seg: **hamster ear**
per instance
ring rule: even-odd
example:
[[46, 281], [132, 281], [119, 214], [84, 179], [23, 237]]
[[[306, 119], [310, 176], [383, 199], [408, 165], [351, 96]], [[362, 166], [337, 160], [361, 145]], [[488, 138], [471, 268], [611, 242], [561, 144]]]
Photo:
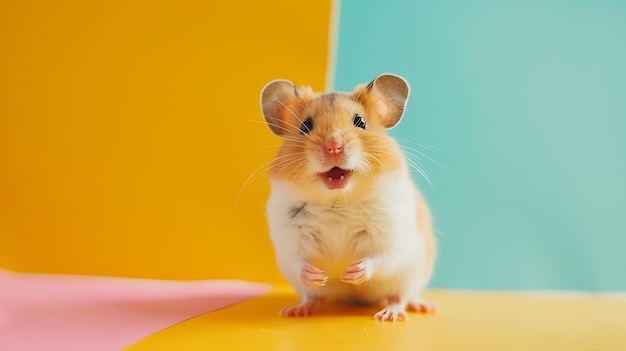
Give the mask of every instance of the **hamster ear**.
[[261, 92], [261, 107], [263, 115], [267, 124], [274, 134], [281, 136], [289, 130], [285, 126], [283, 116], [288, 101], [298, 96], [297, 89], [291, 81], [285, 80], [274, 80], [265, 85]]
[[380, 116], [384, 126], [390, 128], [396, 125], [402, 117], [410, 91], [409, 85], [405, 79], [399, 76], [391, 74], [381, 74], [367, 86], [368, 91], [372, 93], [380, 99], [376, 103], [375, 107]]

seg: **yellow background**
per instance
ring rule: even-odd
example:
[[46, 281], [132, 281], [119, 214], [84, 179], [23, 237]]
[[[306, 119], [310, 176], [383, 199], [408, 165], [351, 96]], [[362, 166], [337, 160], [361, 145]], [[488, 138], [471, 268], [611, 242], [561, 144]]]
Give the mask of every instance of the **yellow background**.
[[270, 79], [285, 78], [323, 90], [327, 66], [330, 1], [303, 2], [283, 0], [243, 3], [223, 1], [13, 1], [0, 2], [0, 266], [11, 270], [182, 279], [211, 278], [236, 278], [257, 281], [280, 281], [265, 224], [264, 203], [270, 189], [264, 173], [253, 179], [235, 204], [243, 182], [276, 152], [279, 141], [263, 123], [258, 104], [260, 90]]
[[[310, 2], [275, 0], [246, 3], [202, 1], [167, 2], [145, 1], [5, 1], [0, 2], [0, 266], [11, 270], [184, 279], [207, 278], [235, 278], [276, 283], [282, 280], [275, 265], [264, 216], [264, 203], [270, 189], [263, 174], [255, 178], [236, 201], [246, 178], [272, 157], [280, 141], [263, 125], [258, 103], [260, 89], [270, 79], [285, 78], [322, 90], [327, 69], [330, 0]], [[437, 316], [412, 316], [408, 323], [376, 323], [370, 319], [376, 308], [329, 307], [321, 315], [305, 319], [278, 318], [280, 308], [298, 299], [290, 288], [277, 284], [272, 294], [177, 324], [132, 346], [132, 350], [237, 348], [258, 349], [452, 349], [624, 349], [624, 299], [605, 299], [595, 296], [530, 298], [518, 295], [433, 292], [428, 295], [443, 307]]]

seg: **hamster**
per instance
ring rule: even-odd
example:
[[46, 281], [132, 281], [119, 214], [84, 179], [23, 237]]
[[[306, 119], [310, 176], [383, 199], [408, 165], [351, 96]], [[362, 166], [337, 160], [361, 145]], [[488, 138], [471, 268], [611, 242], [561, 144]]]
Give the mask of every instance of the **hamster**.
[[435, 257], [435, 243], [430, 213], [424, 199], [411, 179], [408, 165], [397, 142], [387, 134], [387, 129], [395, 126], [402, 118], [409, 92], [409, 85], [401, 76], [382, 74], [368, 84], [359, 85], [353, 92], [314, 93], [309, 87], [298, 88], [288, 80], [273, 80], [261, 91], [261, 108], [266, 123], [272, 132], [282, 138], [283, 142], [269, 169], [271, 191], [266, 210], [271, 239], [280, 271], [301, 297], [297, 305], [284, 308], [280, 313], [286, 317], [310, 316], [325, 301], [340, 300], [387, 305], [373, 317], [381, 321], [408, 320], [407, 311], [434, 312], [434, 303], [422, 299], [421, 293], [430, 279]]

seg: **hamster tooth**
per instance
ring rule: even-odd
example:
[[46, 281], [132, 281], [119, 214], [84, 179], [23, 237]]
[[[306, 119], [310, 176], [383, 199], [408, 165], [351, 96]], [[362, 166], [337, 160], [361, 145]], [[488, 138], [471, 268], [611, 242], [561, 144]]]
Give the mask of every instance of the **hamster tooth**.
[[345, 176], [344, 178], [344, 175], [340, 175], [339, 179], [342, 180], [344, 180]]

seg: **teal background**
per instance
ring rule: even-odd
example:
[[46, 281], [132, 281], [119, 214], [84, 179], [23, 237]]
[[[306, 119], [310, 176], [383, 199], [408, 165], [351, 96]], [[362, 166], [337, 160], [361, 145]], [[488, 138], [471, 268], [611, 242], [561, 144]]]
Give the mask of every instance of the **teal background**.
[[405, 117], [391, 132], [405, 146], [416, 149], [434, 160], [421, 156], [419, 161], [432, 180], [432, 187], [416, 171], [415, 176], [428, 199], [435, 215], [440, 253], [431, 287], [479, 289], [570, 289], [596, 291], [626, 291], [626, 138], [626, 1], [375, 1], [341, 0], [335, 89], [347, 91], [385, 71], [400, 74], [410, 82], [412, 90]]

